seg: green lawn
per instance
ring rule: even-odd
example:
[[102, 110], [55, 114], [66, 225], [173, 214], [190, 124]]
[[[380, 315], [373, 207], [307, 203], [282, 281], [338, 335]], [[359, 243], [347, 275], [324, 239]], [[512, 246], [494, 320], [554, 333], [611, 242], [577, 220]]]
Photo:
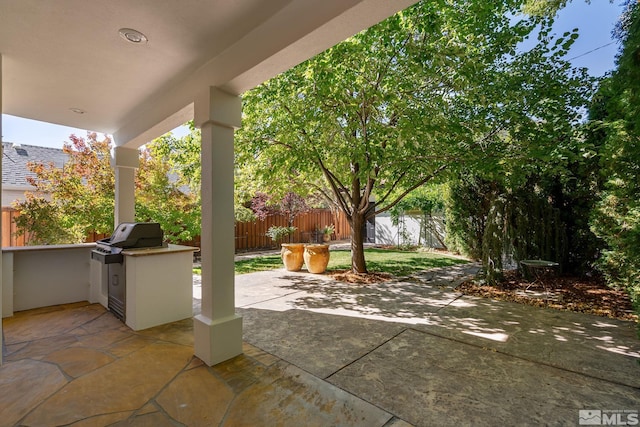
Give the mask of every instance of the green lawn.
[[[365, 257], [367, 261], [367, 266], [370, 272], [384, 272], [399, 276], [407, 275], [432, 268], [444, 267], [468, 262], [467, 261], [432, 252], [425, 252], [405, 251], [389, 249], [371, 249], [365, 249]], [[279, 255], [267, 255], [235, 262], [235, 274], [242, 274], [260, 271], [282, 268], [283, 264]], [[328, 270], [344, 270], [350, 268], [350, 250], [331, 250]], [[201, 273], [194, 269], [194, 273]]]
[[[367, 267], [370, 272], [382, 272], [391, 274], [395, 276], [402, 276], [433, 268], [445, 267], [460, 264], [467, 263], [467, 261], [432, 252], [425, 252], [407, 251], [388, 249], [379, 249], [371, 248], [365, 250], [365, 258], [367, 263]], [[349, 269], [351, 265], [351, 255], [349, 250], [335, 250], [331, 252], [328, 270], [342, 270]]]

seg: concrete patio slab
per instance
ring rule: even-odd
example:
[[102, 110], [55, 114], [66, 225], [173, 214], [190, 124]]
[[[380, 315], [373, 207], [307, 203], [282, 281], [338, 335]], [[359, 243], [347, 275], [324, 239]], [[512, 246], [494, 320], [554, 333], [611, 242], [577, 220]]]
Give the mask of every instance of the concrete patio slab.
[[535, 362], [625, 385], [640, 388], [640, 345], [637, 326], [634, 322], [623, 321], [573, 312], [542, 308], [502, 301], [493, 301], [483, 298], [464, 296], [431, 316], [429, 325], [415, 325], [416, 329], [465, 342]]
[[329, 382], [378, 405], [411, 423], [422, 426], [449, 425], [493, 426], [500, 425], [576, 425], [578, 420], [578, 410], [585, 408], [637, 408], [639, 395], [637, 389], [599, 380], [494, 352], [461, 342], [446, 339], [409, 329], [327, 379]]
[[275, 311], [251, 308], [237, 310], [243, 317], [243, 339], [274, 355], [291, 363], [320, 378], [326, 378], [346, 365], [370, 352], [382, 343], [394, 337], [404, 329], [402, 325], [386, 322], [378, 322], [361, 318], [330, 315], [301, 310]]
[[284, 305], [276, 305], [272, 308], [288, 309], [293, 307], [285, 303], [291, 299], [281, 299], [283, 298], [302, 291], [291, 286], [294, 283], [301, 281], [321, 287], [325, 284], [333, 283], [328, 276], [320, 275], [311, 275], [307, 273], [296, 272], [292, 272], [280, 269], [247, 274], [236, 276], [236, 291], [235, 296], [236, 307], [245, 307], [260, 303], [262, 307], [266, 307], [270, 301], [284, 302]]
[[403, 280], [369, 284], [353, 284], [338, 282], [326, 275], [316, 275], [303, 272], [291, 272], [281, 269], [236, 276], [236, 306], [243, 308], [257, 308], [276, 311], [295, 309], [380, 320], [408, 323], [429, 323], [429, 315], [453, 303], [462, 295], [454, 290], [462, 278], [474, 275], [479, 268], [476, 263], [433, 270], [408, 277]]
[[[418, 426], [450, 424], [461, 425], [577, 425], [580, 409], [625, 410], [640, 414], [640, 342], [637, 337], [636, 324], [588, 315], [465, 296], [455, 291], [455, 287], [466, 277], [475, 273], [473, 265], [456, 271], [434, 270], [393, 282], [365, 285], [337, 283], [327, 277], [279, 270], [261, 274], [257, 283], [248, 281], [242, 276], [236, 277], [236, 286], [244, 306], [239, 311], [245, 318], [245, 340], [396, 415], [399, 422], [408, 422]], [[259, 287], [260, 293], [251, 294], [252, 285]]]

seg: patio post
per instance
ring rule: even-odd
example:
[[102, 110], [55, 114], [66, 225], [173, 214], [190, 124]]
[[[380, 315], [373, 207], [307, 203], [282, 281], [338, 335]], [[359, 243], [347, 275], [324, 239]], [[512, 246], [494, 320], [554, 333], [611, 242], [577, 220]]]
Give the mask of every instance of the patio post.
[[115, 170], [115, 218], [114, 227], [123, 222], [135, 222], [135, 170], [139, 165], [139, 150], [117, 146], [113, 149], [112, 160], [112, 165]]
[[194, 337], [195, 355], [210, 366], [224, 361], [242, 353], [242, 317], [235, 315], [234, 264], [234, 203], [233, 199], [234, 185], [234, 129], [240, 128], [241, 116], [241, 98], [210, 86], [195, 101], [194, 121], [196, 126], [201, 129], [201, 198], [202, 218], [201, 241], [202, 277], [202, 295], [201, 314], [194, 317]]

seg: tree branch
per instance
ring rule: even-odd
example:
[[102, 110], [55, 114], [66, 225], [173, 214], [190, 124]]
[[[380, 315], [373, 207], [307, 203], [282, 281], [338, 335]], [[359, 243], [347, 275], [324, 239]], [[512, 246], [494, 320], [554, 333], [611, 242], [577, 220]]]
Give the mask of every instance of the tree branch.
[[396, 187], [401, 180], [406, 176], [407, 172], [405, 169], [395, 181], [389, 188], [389, 190], [376, 202], [379, 203], [384, 203], [385, 201], [390, 195]]
[[340, 181], [324, 164], [324, 163], [319, 155], [316, 161], [321, 169], [323, 174], [327, 180], [331, 188], [335, 195], [340, 208], [344, 211], [347, 216], [351, 217], [351, 212], [350, 207], [345, 198], [344, 194], [349, 194], [346, 188]]
[[381, 209], [374, 211], [371, 216], [374, 216], [380, 213], [382, 213], [390, 209], [400, 202], [404, 197], [412, 191], [431, 180], [441, 172], [446, 169], [449, 165], [443, 164], [436, 169], [433, 173], [427, 176], [420, 180], [400, 194], [399, 196], [395, 198], [393, 202]]

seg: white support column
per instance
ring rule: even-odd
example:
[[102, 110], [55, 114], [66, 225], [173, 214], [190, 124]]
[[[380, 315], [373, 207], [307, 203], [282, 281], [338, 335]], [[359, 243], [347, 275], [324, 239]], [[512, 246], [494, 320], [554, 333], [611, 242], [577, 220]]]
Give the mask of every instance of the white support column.
[[135, 170], [139, 165], [139, 150], [116, 146], [113, 151], [112, 164], [115, 170], [115, 221], [114, 226], [124, 222], [135, 222]]
[[201, 189], [202, 225], [201, 236], [202, 270], [202, 312], [194, 318], [195, 355], [210, 366], [225, 361], [242, 353], [242, 317], [235, 315], [234, 262], [234, 211], [233, 202], [234, 180], [234, 129], [240, 128], [241, 114], [241, 99], [215, 88], [208, 88], [195, 102], [195, 125], [201, 129], [202, 140], [201, 155], [201, 172], [202, 176]]

